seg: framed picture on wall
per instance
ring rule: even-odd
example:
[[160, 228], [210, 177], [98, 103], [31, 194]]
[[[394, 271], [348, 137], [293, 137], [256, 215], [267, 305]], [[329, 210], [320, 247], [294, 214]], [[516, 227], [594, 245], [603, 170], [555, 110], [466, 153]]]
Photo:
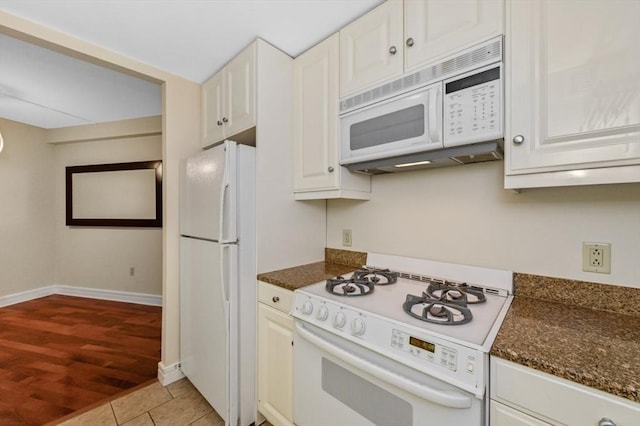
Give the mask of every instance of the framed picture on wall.
[[76, 166], [66, 167], [66, 226], [154, 227], [162, 227], [162, 161], [146, 161], [138, 162]]

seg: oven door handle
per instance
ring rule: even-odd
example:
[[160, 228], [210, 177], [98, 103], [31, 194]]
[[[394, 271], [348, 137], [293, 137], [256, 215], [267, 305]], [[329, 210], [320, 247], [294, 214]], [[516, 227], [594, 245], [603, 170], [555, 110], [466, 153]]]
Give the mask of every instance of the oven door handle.
[[331, 343], [307, 329], [299, 321], [295, 321], [295, 328], [298, 335], [318, 347], [341, 360], [377, 378], [423, 399], [441, 405], [448, 407], [462, 409], [471, 407], [472, 403], [471, 397], [455, 391], [445, 391], [429, 387], [403, 376], [388, 370], [374, 363], [365, 361], [345, 350]]

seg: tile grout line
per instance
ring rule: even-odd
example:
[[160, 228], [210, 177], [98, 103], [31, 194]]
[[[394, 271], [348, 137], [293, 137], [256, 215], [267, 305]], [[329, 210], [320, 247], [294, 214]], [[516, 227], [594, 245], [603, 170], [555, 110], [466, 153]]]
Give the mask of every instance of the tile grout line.
[[175, 397], [169, 388], [169, 385], [165, 386], [163, 386], [171, 398], [169, 401], [166, 401], [158, 406], [151, 409], [146, 412], [151, 421], [154, 426], [156, 425], [155, 421], [151, 413], [152, 410], [161, 406], [165, 404], [174, 399], [175, 399]]
[[[118, 419], [115, 415], [115, 408], [111, 405], [113, 401], [110, 402], [111, 407], [115, 417], [117, 426], [121, 426], [126, 423], [133, 420], [138, 417], [144, 414], [148, 414], [148, 416], [152, 421], [155, 426], [155, 423], [151, 415], [151, 411], [161, 406], [174, 399], [175, 399], [170, 391], [169, 392], [168, 386], [162, 386], [163, 390], [170, 396], [170, 399], [150, 408], [146, 411], [141, 413], [134, 417], [120, 424]], [[143, 390], [155, 384], [155, 382], [147, 386], [138, 390], [139, 391]], [[124, 398], [128, 395], [122, 397], [114, 400], [115, 401], [122, 398]]]
[[110, 407], [113, 418], [116, 424], [116, 425], [120, 425], [116, 416], [115, 413], [114, 409], [112, 405], [112, 404], [111, 400], [109, 403], [109, 407]]

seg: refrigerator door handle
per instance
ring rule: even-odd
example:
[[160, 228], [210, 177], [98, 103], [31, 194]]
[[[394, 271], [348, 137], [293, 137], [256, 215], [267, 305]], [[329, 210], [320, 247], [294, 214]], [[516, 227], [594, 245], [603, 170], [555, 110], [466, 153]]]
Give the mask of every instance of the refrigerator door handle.
[[[236, 159], [236, 147], [232, 141], [225, 141], [224, 147], [225, 151], [225, 165], [222, 179], [220, 197], [220, 204], [219, 243], [224, 244], [235, 243], [236, 238], [234, 229], [235, 225], [235, 208], [234, 201], [229, 196], [232, 177], [236, 173], [235, 164], [232, 159]], [[224, 216], [228, 207], [230, 210], [228, 216]], [[227, 236], [227, 231], [232, 234]]]
[[229, 330], [229, 323], [230, 319], [229, 312], [229, 291], [228, 287], [229, 283], [228, 270], [228, 255], [227, 253], [230, 248], [230, 245], [221, 245], [222, 254], [221, 259], [222, 265], [220, 273], [221, 273], [221, 282], [220, 289], [222, 298], [222, 302], [224, 311], [224, 315], [226, 323], [226, 329]]
[[227, 178], [227, 174], [225, 170], [225, 175], [223, 179], [221, 192], [220, 195], [220, 211], [219, 234], [219, 244], [227, 244], [233, 242], [225, 237], [225, 225], [226, 221], [224, 220], [225, 216], [225, 212], [227, 195], [229, 186], [229, 182]]
[[[226, 196], [229, 186], [228, 166], [224, 169], [221, 186], [219, 208], [220, 208], [219, 223], [219, 243], [224, 244], [229, 242], [225, 238], [225, 220]], [[226, 151], [226, 145], [225, 148]]]

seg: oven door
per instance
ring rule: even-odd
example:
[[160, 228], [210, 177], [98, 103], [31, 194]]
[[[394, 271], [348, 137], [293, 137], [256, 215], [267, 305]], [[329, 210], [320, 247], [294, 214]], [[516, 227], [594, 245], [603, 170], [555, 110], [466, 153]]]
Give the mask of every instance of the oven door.
[[294, 330], [294, 422], [297, 426], [358, 425], [388, 425], [401, 426], [424, 425], [482, 425], [484, 416], [483, 401], [469, 393], [367, 349], [296, 319]]
[[340, 116], [341, 148], [341, 165], [397, 156], [436, 149], [443, 147], [442, 128], [442, 84], [441, 82], [386, 100]]

